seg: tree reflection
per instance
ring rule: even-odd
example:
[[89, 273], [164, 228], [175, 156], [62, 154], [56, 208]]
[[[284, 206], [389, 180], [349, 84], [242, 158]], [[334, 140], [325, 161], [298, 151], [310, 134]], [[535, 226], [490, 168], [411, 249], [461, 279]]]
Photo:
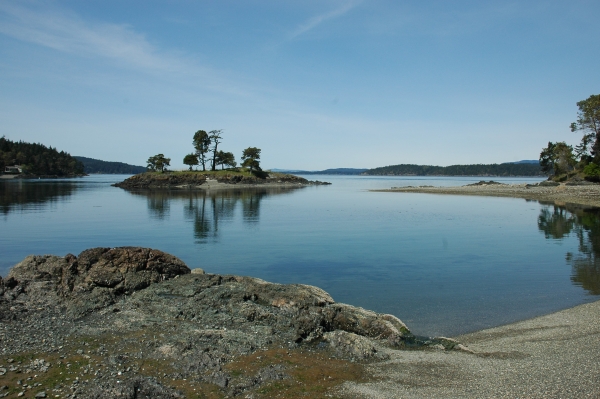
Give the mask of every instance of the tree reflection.
[[50, 205], [64, 200], [73, 194], [78, 188], [77, 183], [65, 182], [37, 182], [18, 179], [18, 181], [0, 181], [0, 213], [7, 215], [16, 210], [32, 209], [46, 205]]
[[561, 239], [570, 234], [574, 226], [574, 216], [569, 213], [565, 208], [555, 206], [551, 209], [550, 207], [545, 207], [541, 209], [538, 219], [538, 226], [540, 230], [544, 232], [546, 238]]
[[541, 210], [538, 219], [538, 227], [545, 234], [546, 238], [561, 239], [572, 234], [579, 238], [578, 253], [567, 252], [566, 260], [572, 269], [571, 279], [573, 283], [580, 286], [593, 295], [600, 295], [600, 208], [567, 204], [563, 206], [555, 205], [545, 205]]
[[148, 195], [147, 200], [147, 204], [151, 217], [162, 220], [169, 216], [170, 210], [170, 196], [168, 191], [156, 191], [151, 193], [153, 195]]
[[193, 225], [194, 236], [199, 243], [218, 239], [220, 226], [224, 223], [233, 222], [236, 217], [236, 212], [241, 212], [241, 222], [248, 224], [255, 224], [259, 222], [261, 201], [267, 196], [286, 194], [298, 189], [296, 188], [257, 188], [255, 189], [244, 189], [207, 191], [203, 190], [191, 191], [149, 190], [141, 190], [129, 191], [134, 195], [139, 195], [147, 197], [148, 208], [152, 216], [159, 219], [169, 219], [172, 201], [182, 201], [184, 218], [191, 221]]

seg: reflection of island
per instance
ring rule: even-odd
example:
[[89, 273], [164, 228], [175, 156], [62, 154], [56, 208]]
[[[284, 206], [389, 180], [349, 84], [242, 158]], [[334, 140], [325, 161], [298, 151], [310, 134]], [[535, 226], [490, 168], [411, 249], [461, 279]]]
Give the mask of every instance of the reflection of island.
[[573, 233], [579, 240], [579, 252], [575, 254], [569, 252], [566, 256], [567, 263], [572, 266], [572, 274], [571, 279], [575, 285], [579, 285], [593, 295], [600, 295], [600, 208], [568, 204], [561, 206], [544, 204], [538, 218], [538, 228], [545, 233], [546, 238], [561, 239]]
[[171, 201], [184, 201], [184, 218], [193, 221], [195, 237], [202, 242], [210, 238], [214, 239], [218, 237], [220, 223], [234, 220], [235, 209], [241, 206], [241, 215], [244, 223], [258, 223], [260, 215], [260, 204], [263, 198], [274, 195], [287, 194], [297, 190], [297, 188], [283, 188], [265, 188], [230, 190], [204, 191], [193, 190], [189, 191], [173, 190], [140, 190], [130, 191], [131, 194], [147, 197], [147, 205], [152, 217], [159, 219], [164, 219], [169, 217], [171, 205]]
[[73, 194], [78, 188], [77, 184], [69, 182], [55, 182], [45, 183], [26, 181], [17, 179], [9, 181], [0, 181], [0, 213], [6, 215], [16, 210], [21, 210], [39, 207], [46, 204], [50, 204], [61, 201]]

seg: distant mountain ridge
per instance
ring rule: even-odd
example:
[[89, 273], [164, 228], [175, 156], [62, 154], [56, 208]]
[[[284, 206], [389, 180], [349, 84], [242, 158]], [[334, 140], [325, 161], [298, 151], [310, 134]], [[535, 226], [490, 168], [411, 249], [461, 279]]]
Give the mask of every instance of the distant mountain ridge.
[[498, 164], [490, 164], [452, 165], [447, 167], [426, 165], [402, 164], [369, 169], [363, 168], [334, 168], [317, 171], [298, 170], [288, 169], [271, 169], [272, 171], [277, 172], [309, 175], [314, 174], [347, 175], [413, 175], [424, 176], [429, 175], [452, 176], [541, 176], [546, 176], [541, 171], [538, 160], [520, 160], [522, 161], [509, 162]]
[[358, 175], [368, 170], [369, 169], [363, 168], [333, 168], [331, 169], [327, 169], [319, 171], [292, 170], [286, 169], [270, 169], [274, 172], [290, 173], [301, 174], [319, 174], [342, 175]]
[[507, 163], [518, 164], [539, 164], [539, 160], [520, 160], [522, 161], [511, 162], [507, 162]]
[[444, 167], [440, 166], [405, 164], [394, 165], [369, 169], [362, 174], [367, 175], [428, 176], [528, 176], [534, 176], [545, 177], [538, 162], [524, 161], [519, 162], [496, 164], [453, 165]]
[[85, 173], [90, 174], [136, 174], [146, 172], [147, 168], [143, 166], [137, 166], [119, 162], [104, 161], [80, 156], [74, 156], [74, 158], [83, 163]]

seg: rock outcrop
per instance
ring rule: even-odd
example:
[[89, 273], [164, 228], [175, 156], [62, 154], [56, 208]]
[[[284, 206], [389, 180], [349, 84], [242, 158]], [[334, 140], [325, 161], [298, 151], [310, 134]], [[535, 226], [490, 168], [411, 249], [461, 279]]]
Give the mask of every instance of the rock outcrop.
[[147, 287], [151, 284], [173, 278], [180, 275], [190, 273], [190, 269], [179, 259], [161, 251], [144, 248], [124, 247], [120, 248], [95, 248], [84, 251], [77, 257], [70, 254], [64, 257], [49, 255], [38, 256], [34, 255], [29, 256], [12, 268], [8, 275], [4, 287], [11, 289], [7, 294], [10, 299], [24, 298], [28, 306], [42, 306], [62, 304], [74, 315], [80, 316], [115, 303], [120, 296], [127, 295]]
[[[328, 293], [314, 286], [273, 284], [256, 278], [210, 274], [196, 268], [193, 273], [180, 259], [160, 251], [146, 248], [91, 248], [76, 256], [29, 256], [13, 268], [4, 280], [0, 279], [0, 338], [3, 344], [0, 350], [0, 358], [26, 352], [77, 360], [85, 363], [87, 373], [95, 372], [86, 382], [71, 388], [81, 396], [101, 398], [103, 392], [113, 392], [114, 397], [133, 397], [136, 390], [154, 392], [161, 397], [178, 397], [179, 393], [161, 385], [155, 377], [189, 380], [215, 387], [228, 394], [236, 395], [272, 380], [289, 378], [282, 365], [260, 369], [254, 377], [243, 377], [226, 371], [227, 364], [258, 351], [267, 351], [280, 348], [328, 351], [328, 357], [357, 360], [381, 358], [376, 345], [402, 347], [405, 341], [413, 338], [408, 329], [398, 318], [335, 302]], [[160, 372], [147, 366], [160, 361]], [[96, 368], [105, 364], [107, 369]]]

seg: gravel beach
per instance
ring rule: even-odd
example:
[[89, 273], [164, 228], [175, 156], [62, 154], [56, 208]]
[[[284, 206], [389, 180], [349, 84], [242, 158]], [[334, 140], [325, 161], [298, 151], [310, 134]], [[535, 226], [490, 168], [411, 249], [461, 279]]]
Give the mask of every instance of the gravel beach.
[[600, 185], [594, 184], [570, 185], [571, 184], [545, 185], [550, 183], [543, 182], [537, 185], [523, 184], [492, 184], [482, 182], [472, 185], [461, 186], [455, 187], [438, 187], [426, 186], [414, 187], [410, 186], [404, 187], [393, 187], [389, 189], [377, 190], [370, 191], [384, 192], [419, 193], [454, 195], [466, 195], [521, 198], [525, 199], [543, 201], [552, 201], [560, 203], [570, 203], [583, 205], [596, 206], [600, 207]]
[[341, 396], [351, 398], [600, 398], [600, 300], [548, 315], [504, 326], [455, 337], [475, 353], [451, 351], [400, 351], [388, 350], [390, 360], [369, 365], [370, 381], [365, 383], [346, 383], [340, 392]]

